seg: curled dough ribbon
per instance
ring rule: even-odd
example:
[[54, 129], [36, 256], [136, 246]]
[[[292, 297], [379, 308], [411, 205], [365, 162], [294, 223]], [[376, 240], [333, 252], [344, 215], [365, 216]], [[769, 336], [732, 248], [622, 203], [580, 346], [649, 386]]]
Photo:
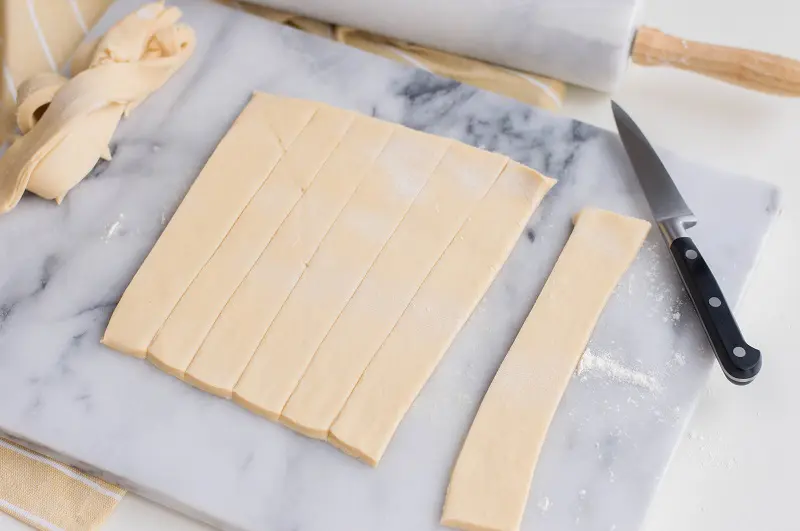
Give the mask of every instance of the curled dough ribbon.
[[195, 47], [195, 32], [186, 25], [176, 24], [182, 12], [174, 7], [167, 8], [161, 3], [148, 4], [121, 20], [102, 37], [80, 47], [72, 62], [73, 77], [69, 80], [54, 73], [36, 75], [22, 83], [18, 89], [17, 122], [22, 136], [17, 138], [0, 159], [0, 214], [12, 209], [19, 201], [25, 189], [47, 199], [53, 199], [60, 203], [66, 193], [88, 174], [100, 158], [110, 160], [109, 143], [120, 119], [170, 78], [190, 57]]

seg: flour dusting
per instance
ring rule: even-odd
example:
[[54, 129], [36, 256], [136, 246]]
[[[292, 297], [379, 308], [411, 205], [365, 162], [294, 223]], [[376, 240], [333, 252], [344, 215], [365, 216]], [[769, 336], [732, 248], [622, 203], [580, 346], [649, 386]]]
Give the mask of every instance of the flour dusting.
[[670, 368], [676, 368], [685, 366], [687, 362], [685, 355], [679, 352], [675, 352], [672, 358], [666, 362], [666, 366]]
[[105, 239], [107, 240], [111, 238], [116, 232], [121, 224], [120, 221], [115, 221], [109, 228], [106, 234], [106, 235]]
[[659, 392], [663, 389], [659, 381], [652, 376], [640, 371], [635, 370], [625, 366], [606, 355], [601, 355], [593, 353], [588, 347], [582, 357], [577, 369], [577, 375], [580, 376], [582, 381], [586, 379], [591, 375], [596, 376], [605, 377], [620, 383], [631, 385], [646, 389], [652, 392]]
[[124, 217], [124, 214], [120, 214], [118, 220], [111, 224], [106, 231], [105, 235], [102, 238], [104, 242], [108, 242], [119, 230], [122, 224], [122, 221]]
[[538, 507], [543, 513], [548, 511], [552, 504], [550, 500], [546, 495], [545, 497], [541, 498], [538, 503]]

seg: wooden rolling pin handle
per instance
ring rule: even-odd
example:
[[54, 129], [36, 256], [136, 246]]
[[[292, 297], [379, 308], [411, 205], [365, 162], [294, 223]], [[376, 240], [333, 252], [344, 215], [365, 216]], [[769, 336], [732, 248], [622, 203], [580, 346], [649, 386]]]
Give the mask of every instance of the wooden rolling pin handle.
[[638, 31], [632, 47], [632, 59], [634, 63], [645, 66], [669, 66], [697, 73], [760, 92], [781, 96], [800, 97], [800, 61], [766, 53], [687, 40], [666, 34], [654, 28], [642, 27]]

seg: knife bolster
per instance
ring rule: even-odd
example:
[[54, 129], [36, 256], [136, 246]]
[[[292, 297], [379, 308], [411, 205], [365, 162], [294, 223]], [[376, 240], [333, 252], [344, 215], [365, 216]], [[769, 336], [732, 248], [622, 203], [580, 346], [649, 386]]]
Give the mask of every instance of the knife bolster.
[[676, 239], [687, 236], [686, 230], [696, 225], [697, 219], [691, 215], [686, 216], [680, 216], [666, 219], [658, 222], [658, 226], [670, 246]]

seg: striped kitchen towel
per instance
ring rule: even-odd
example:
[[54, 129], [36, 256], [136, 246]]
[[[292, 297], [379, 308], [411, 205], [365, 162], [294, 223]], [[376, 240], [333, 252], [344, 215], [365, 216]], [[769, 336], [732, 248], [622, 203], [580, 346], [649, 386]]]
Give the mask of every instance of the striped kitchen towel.
[[2, 52], [3, 89], [0, 110], [0, 143], [14, 131], [14, 117], [16, 88], [23, 81], [34, 74], [50, 71], [58, 71], [67, 61], [87, 32], [105, 11], [111, 0], [2, 0], [2, 11], [0, 15], [0, 48]]
[[21, 521], [43, 531], [67, 531], [97, 529], [126, 493], [123, 489], [83, 473], [74, 468], [55, 461], [38, 453], [26, 449], [0, 438], [0, 509]]

